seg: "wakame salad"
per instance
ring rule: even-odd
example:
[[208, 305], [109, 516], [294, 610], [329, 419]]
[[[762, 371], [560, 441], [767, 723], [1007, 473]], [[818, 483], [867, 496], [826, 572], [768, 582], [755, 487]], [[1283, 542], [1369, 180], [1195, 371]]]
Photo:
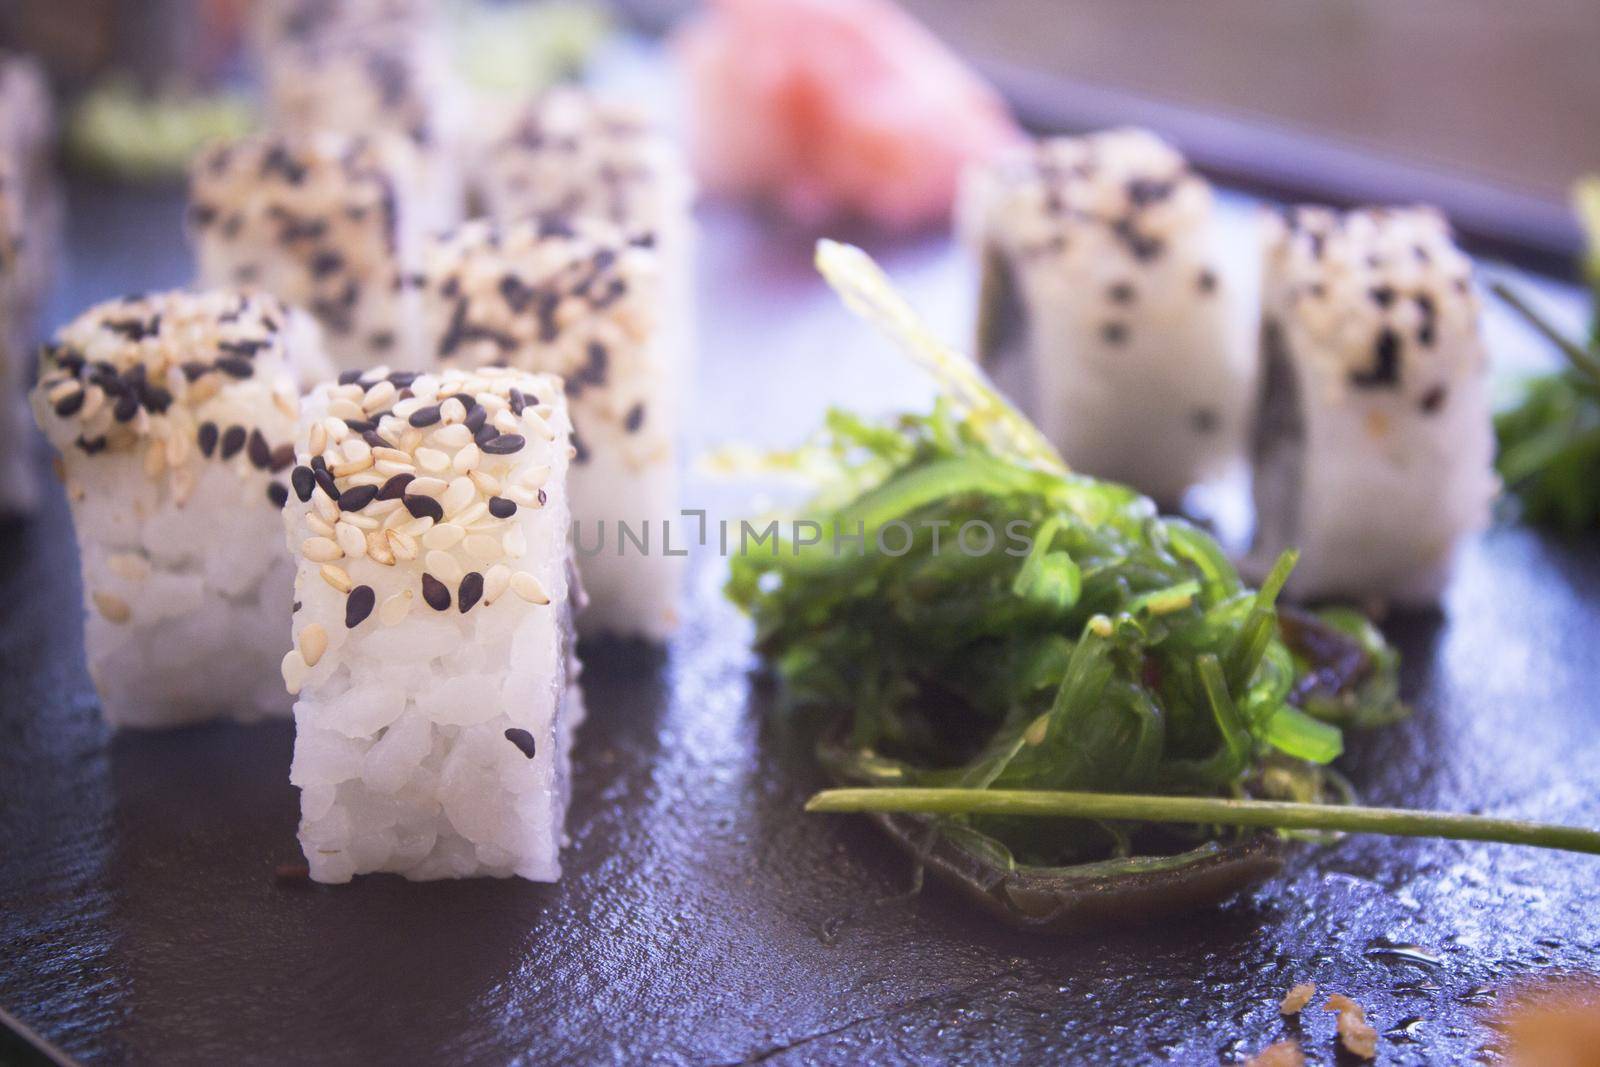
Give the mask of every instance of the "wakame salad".
[[[817, 726], [821, 761], [844, 792], [819, 796], [813, 809], [869, 811], [925, 864], [1010, 921], [1036, 926], [1070, 926], [1093, 914], [1152, 911], [1210, 901], [1276, 870], [1278, 835], [1244, 827], [1317, 829], [1319, 819], [1263, 815], [1346, 804], [1350, 791], [1329, 765], [1342, 752], [1344, 730], [1398, 718], [1397, 656], [1362, 615], [1342, 611], [1313, 615], [1281, 610], [1275, 601], [1295, 561], [1285, 553], [1259, 589], [1248, 588], [1212, 537], [1186, 521], [1160, 516], [1150, 501], [1129, 489], [1072, 473], [1034, 427], [991, 389], [973, 363], [936, 343], [863, 252], [823, 241], [817, 263], [852, 308], [882, 326], [937, 377], [943, 393], [931, 412], [878, 423], [834, 410], [818, 440], [784, 461], [817, 473], [815, 498], [800, 513], [824, 533], [736, 557], [726, 591], [754, 622], [756, 644], [780, 682], [783, 708]], [[1239, 819], [1223, 808], [1166, 812], [1178, 797], [1185, 803], [1261, 804]], [[1130, 817], [1097, 807], [1117, 800], [1154, 804], [1150, 817]], [[1066, 818], [1027, 807], [1067, 797]]]

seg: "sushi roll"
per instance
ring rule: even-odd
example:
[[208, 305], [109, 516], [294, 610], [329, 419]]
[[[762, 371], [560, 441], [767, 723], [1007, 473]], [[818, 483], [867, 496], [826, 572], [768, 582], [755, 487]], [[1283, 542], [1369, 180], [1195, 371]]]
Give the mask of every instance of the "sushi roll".
[[421, 37], [436, 27], [437, 7], [435, 0], [257, 0], [253, 14], [254, 43], [259, 53], [268, 54], [282, 48], [299, 47], [323, 42], [388, 36]]
[[0, 443], [0, 516], [26, 514], [38, 499], [26, 402], [28, 354], [35, 342], [40, 315], [52, 279], [60, 218], [51, 165], [53, 113], [44, 75], [36, 63], [21, 56], [0, 52]]
[[480, 219], [428, 245], [421, 278], [423, 338], [439, 367], [501, 365], [560, 375], [571, 407], [575, 447], [571, 492], [578, 565], [591, 604], [578, 620], [581, 630], [662, 639], [674, 629], [681, 572], [682, 533], [673, 547], [666, 544], [665, 523], [679, 518], [677, 440], [677, 364], [662, 326], [663, 278], [658, 249], [596, 220], [547, 217], [498, 226]]
[[287, 494], [298, 408], [297, 362], [317, 360], [315, 323], [265, 295], [172, 292], [99, 304], [62, 329], [44, 351], [32, 400], [37, 421], [56, 450], [75, 526], [82, 570], [88, 665], [109, 723], [137, 727], [172, 726], [222, 715], [245, 720], [289, 711], [277, 670], [286, 648], [292, 574], [277, 518]]
[[681, 385], [691, 376], [693, 283], [693, 180], [676, 145], [634, 108], [598, 98], [576, 87], [563, 87], [549, 91], [519, 110], [504, 132], [494, 137], [475, 155], [473, 196], [485, 214], [502, 224], [528, 218], [555, 215], [601, 219], [620, 228], [629, 238], [654, 247], [663, 266], [662, 331], [677, 369], [672, 381]]
[[1493, 433], [1486, 378], [1487, 360], [1468, 258], [1454, 245], [1445, 219], [1430, 209], [1336, 211], [1304, 207], [1270, 222], [1265, 251], [1263, 317], [1264, 372], [1252, 446], [1257, 517], [1256, 554], [1263, 560], [1290, 546], [1302, 551], [1289, 588], [1302, 597], [1376, 598], [1423, 606], [1438, 599], [1460, 540], [1487, 522], [1498, 484], [1492, 469]]
[[326, 131], [367, 138], [379, 146], [407, 189], [417, 215], [428, 229], [442, 229], [460, 220], [464, 205], [463, 182], [458, 161], [460, 113], [458, 92], [437, 34], [384, 33], [329, 36], [273, 49], [262, 57], [266, 85], [268, 125], [277, 132], [303, 137]]
[[359, 873], [389, 871], [414, 879], [516, 875], [545, 882], [557, 879], [572, 738], [583, 713], [571, 636], [566, 477], [571, 451], [566, 405], [559, 380], [500, 367], [432, 373], [351, 372], [315, 390], [305, 401], [284, 524], [296, 563], [293, 649], [282, 659], [284, 681], [296, 697], [292, 781], [301, 791], [300, 840], [314, 880], [340, 883]]
[[385, 156], [368, 140], [324, 132], [300, 137], [273, 135], [251, 137], [209, 147], [191, 165], [188, 222], [202, 286], [256, 286], [314, 314], [322, 328], [329, 355], [342, 370], [403, 361], [412, 344], [414, 294], [405, 286], [402, 265], [414, 255], [422, 234], [413, 204]]
[[1121, 129], [1075, 138], [1051, 139], [1019, 148], [969, 172], [963, 185], [958, 227], [982, 264], [978, 353], [1001, 387], [1022, 403], [1070, 464], [1088, 474], [1129, 484], [1167, 505], [1177, 504], [1189, 487], [1237, 468], [1242, 461], [1255, 366], [1248, 279], [1224, 268], [1211, 191], [1178, 152], [1145, 130]]

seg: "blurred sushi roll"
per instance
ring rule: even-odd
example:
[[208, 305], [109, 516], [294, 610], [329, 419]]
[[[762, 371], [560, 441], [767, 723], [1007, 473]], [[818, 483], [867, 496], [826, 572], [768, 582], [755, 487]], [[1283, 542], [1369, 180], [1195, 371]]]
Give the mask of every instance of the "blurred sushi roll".
[[1022, 147], [968, 173], [959, 203], [959, 230], [982, 264], [978, 353], [1001, 387], [1022, 403], [1070, 464], [1091, 475], [1124, 482], [1171, 506], [1191, 486], [1223, 473], [1242, 460], [1255, 365], [1248, 279], [1224, 265], [1211, 192], [1178, 152], [1147, 131], [1124, 128], [1083, 137], [1050, 139]]
[[555, 216], [598, 219], [614, 224], [629, 238], [654, 248], [662, 265], [662, 334], [667, 340], [663, 350], [674, 362], [673, 386], [682, 387], [690, 377], [693, 346], [693, 180], [677, 146], [636, 109], [599, 98], [573, 86], [553, 89], [521, 107], [503, 129], [475, 153], [473, 195], [482, 212], [503, 225], [527, 218]]
[[32, 400], [36, 419], [56, 451], [75, 526], [82, 570], [88, 664], [109, 723], [141, 727], [170, 726], [219, 716], [247, 719], [289, 711], [277, 671], [287, 640], [292, 570], [277, 518], [288, 492], [299, 394], [295, 366], [317, 361], [315, 324], [267, 295], [172, 292], [99, 304], [62, 329], [44, 351]]
[[258, 0], [254, 6], [251, 30], [257, 50], [262, 53], [335, 41], [372, 39], [378, 37], [422, 37], [437, 27], [438, 0]]
[[367, 138], [383, 151], [405, 185], [421, 219], [429, 229], [444, 228], [460, 220], [465, 202], [460, 164], [462, 101], [439, 33], [386, 32], [337, 34], [281, 45], [262, 54], [269, 126], [276, 132], [303, 137], [326, 131]]
[[28, 354], [35, 341], [40, 316], [52, 279], [60, 227], [60, 209], [52, 172], [53, 112], [48, 90], [41, 68], [27, 57], [0, 52], [0, 443], [0, 515], [27, 513], [37, 500], [37, 484], [28, 446], [32, 440], [25, 401]]
[[1301, 208], [1268, 223], [1263, 288], [1263, 378], [1252, 446], [1257, 517], [1256, 551], [1263, 560], [1290, 546], [1303, 552], [1289, 587], [1301, 597], [1366, 597], [1406, 604], [1428, 604], [1440, 596], [1461, 538], [1486, 523], [1498, 485], [1492, 469], [1493, 441], [1479, 303], [1472, 286], [1470, 260], [1454, 245], [1445, 219], [1431, 209], [1365, 209], [1344, 214], [1323, 208]]
[[[606, 632], [661, 640], [675, 627], [683, 550], [676, 456], [678, 369], [663, 322], [663, 268], [658, 252], [643, 232], [630, 237], [599, 221], [544, 217], [499, 226], [484, 220], [472, 222], [429, 246], [421, 279], [425, 343], [439, 367], [502, 365], [560, 375], [572, 410], [574, 457], [571, 492], [578, 565], [591, 604], [578, 620], [583, 633]], [[677, 528], [675, 544], [665, 544], [667, 521]]]
[[412, 198], [386, 157], [371, 141], [325, 132], [298, 137], [281, 135], [251, 137], [209, 147], [191, 165], [188, 228], [196, 252], [201, 286], [258, 286], [288, 303], [309, 310], [321, 324], [329, 355], [340, 369], [371, 367], [381, 363], [405, 363], [413, 344], [415, 294], [404, 284], [402, 265], [417, 253], [422, 230]]
[[560, 380], [502, 367], [434, 373], [349, 372], [313, 391], [304, 404], [283, 525], [296, 560], [294, 647], [282, 660], [283, 680], [297, 697], [292, 781], [301, 791], [300, 840], [314, 880], [340, 883], [359, 873], [389, 871], [414, 879], [516, 875], [545, 882], [557, 879], [572, 738], [583, 713], [571, 638], [567, 492], [570, 426]]

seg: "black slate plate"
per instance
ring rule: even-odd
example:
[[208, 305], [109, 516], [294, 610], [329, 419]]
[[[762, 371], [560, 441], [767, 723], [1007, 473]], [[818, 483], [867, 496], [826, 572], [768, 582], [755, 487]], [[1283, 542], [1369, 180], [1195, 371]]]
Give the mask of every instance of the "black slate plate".
[[[591, 720], [581, 732], [565, 879], [555, 886], [489, 880], [415, 885], [384, 876], [333, 889], [279, 884], [274, 869], [295, 858], [296, 796], [285, 779], [292, 734], [286, 724], [108, 736], [83, 667], [76, 568], [65, 505], [54, 492], [39, 519], [0, 536], [0, 1008], [79, 1059], [115, 1063], [896, 1061], [1229, 1062], [1286, 1034], [1300, 1034], [1317, 1062], [1333, 1062], [1332, 1014], [1316, 1010], [1286, 1025], [1274, 1006], [1288, 986], [1304, 979], [1357, 997], [1386, 1036], [1381, 1058], [1392, 1063], [1469, 1061], [1489, 1040], [1480, 1018], [1502, 984], [1523, 973], [1600, 968], [1600, 860], [1487, 846], [1364, 839], [1294, 850], [1284, 877], [1213, 914], [1056, 940], [1007, 932], [938, 887], [909, 898], [909, 865], [864, 819], [801, 816], [798, 805], [820, 782], [803, 743], [768, 715], [741, 619], [718, 600], [719, 560], [698, 559], [687, 626], [666, 651], [612, 643], [585, 648]], [[1369, 800], [1600, 824], [1600, 547], [1503, 527], [1472, 547], [1442, 614], [1393, 619], [1415, 718], [1355, 743], [1343, 765]], [[699, 440], [791, 440], [814, 424], [826, 400], [878, 409], [922, 402], [928, 391], [842, 314], [811, 273], [806, 241], [763, 234], [745, 218], [713, 213], [706, 221]], [[175, 284], [186, 275], [173, 194], [139, 196], [75, 189], [71, 266], [56, 318], [128, 287]], [[940, 242], [886, 249], [888, 264], [942, 328], [954, 331], [971, 307], [958, 258]], [[691, 502], [736, 517], [735, 495], [701, 484]]]

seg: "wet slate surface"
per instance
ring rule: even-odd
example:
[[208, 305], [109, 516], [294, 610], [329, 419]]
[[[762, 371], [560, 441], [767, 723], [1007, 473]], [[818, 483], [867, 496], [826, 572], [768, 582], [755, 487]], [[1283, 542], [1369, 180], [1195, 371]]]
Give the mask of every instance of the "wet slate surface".
[[[1215, 912], [1152, 926], [1046, 939], [1004, 932], [938, 888], [909, 898], [909, 866], [861, 820], [801, 816], [798, 805], [819, 782], [802, 743], [768, 714], [741, 620], [717, 599], [718, 560], [698, 560], [687, 627], [667, 650], [612, 644], [586, 648], [591, 719], [581, 732], [565, 879], [556, 886], [487, 881], [417, 885], [380, 877], [333, 889], [279, 885], [274, 868], [295, 858], [296, 796], [285, 779], [292, 735], [286, 724], [111, 736], [100, 726], [82, 658], [76, 567], [64, 502], [54, 492], [37, 521], [0, 532], [0, 1007], [86, 1062], [823, 1062], [973, 1060], [1219, 1063], [1298, 1032], [1316, 1062], [1332, 1062], [1332, 1014], [1310, 1010], [1297, 1030], [1277, 1017], [1276, 999], [1301, 979], [1356, 996], [1386, 1036], [1380, 1057], [1391, 1064], [1471, 1060], [1489, 1039], [1481, 1018], [1502, 984], [1521, 974], [1600, 967], [1600, 861], [1478, 845], [1362, 839], [1296, 850], [1284, 878]], [[1600, 823], [1600, 696], [1592, 680], [1600, 641], [1600, 547], [1500, 527], [1472, 547], [1442, 613], [1391, 620], [1418, 713], [1406, 724], [1357, 740], [1343, 765], [1369, 800]], [[708, 214], [698, 443], [728, 438], [793, 439], [833, 400], [875, 409], [920, 402], [927, 390], [852, 326], [809, 272], [805, 241], [761, 234], [747, 218]], [[57, 317], [101, 295], [183, 280], [174, 196], [116, 197], [76, 190], [73, 265]], [[945, 331], [971, 314], [964, 267], [941, 242], [887, 248], [885, 259]], [[739, 495], [698, 483], [690, 501], [733, 516]]]

